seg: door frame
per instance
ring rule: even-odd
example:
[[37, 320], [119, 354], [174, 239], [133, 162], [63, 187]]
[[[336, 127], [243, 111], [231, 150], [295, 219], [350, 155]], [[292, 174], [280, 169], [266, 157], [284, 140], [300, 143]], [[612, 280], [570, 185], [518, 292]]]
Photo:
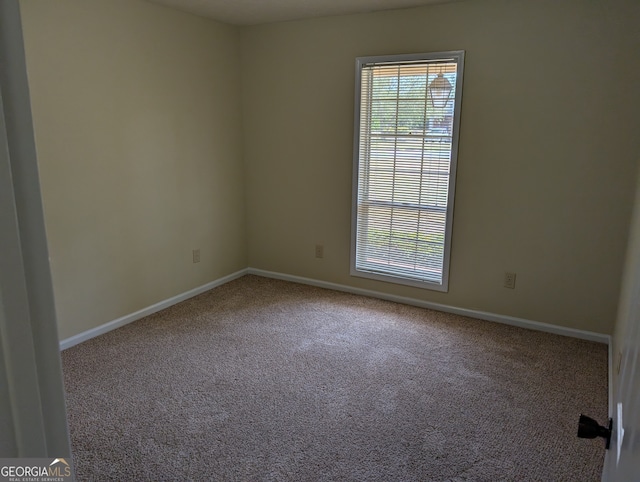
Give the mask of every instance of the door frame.
[[0, 438], [1, 457], [71, 457], [52, 282], [39, 180], [19, 4], [18, 0], [1, 0], [0, 5], [0, 378], [2, 383], [0, 409], [0, 427], [4, 429]]

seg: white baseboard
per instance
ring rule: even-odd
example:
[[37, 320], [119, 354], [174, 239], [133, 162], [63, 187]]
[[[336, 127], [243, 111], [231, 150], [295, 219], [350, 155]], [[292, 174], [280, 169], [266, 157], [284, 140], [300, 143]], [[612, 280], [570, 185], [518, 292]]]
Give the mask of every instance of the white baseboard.
[[[245, 275], [250, 274], [304, 284], [411, 305], [509, 325], [603, 343], [609, 345], [609, 373], [611, 381], [612, 371], [611, 336], [607, 335], [514, 317], [430, 302], [413, 298], [399, 296], [376, 291], [358, 288], [340, 284], [253, 268], [245, 268], [229, 275], [147, 307], [76, 335], [60, 341], [60, 349], [63, 350], [113, 330], [190, 298]], [[608, 395], [611, 399], [611, 386]]]
[[441, 304], [364, 289], [302, 277], [252, 268], [248, 268], [248, 274], [289, 281], [355, 294], [406, 304], [469, 317], [545, 332], [607, 344], [611, 345], [611, 337], [608, 335], [550, 324], [504, 315]]
[[60, 350], [66, 349], [95, 337], [103, 334], [145, 317], [178, 303], [243, 276], [249, 272], [246, 268], [236, 272], [167, 299], [99, 326], [60, 341]]

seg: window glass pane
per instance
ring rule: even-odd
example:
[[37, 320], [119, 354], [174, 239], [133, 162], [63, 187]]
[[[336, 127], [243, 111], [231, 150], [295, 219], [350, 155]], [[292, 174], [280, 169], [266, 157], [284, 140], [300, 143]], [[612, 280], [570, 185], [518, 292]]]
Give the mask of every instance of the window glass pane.
[[426, 112], [424, 99], [415, 99], [407, 100], [403, 99], [398, 101], [398, 112], [397, 116], [398, 128], [398, 134], [423, 135], [425, 126], [425, 116]]
[[397, 118], [397, 101], [393, 99], [391, 100], [378, 100], [371, 103], [371, 134], [396, 134]]
[[461, 68], [462, 53], [441, 54], [449, 60], [443, 61], [434, 53], [425, 61], [400, 58], [394, 63], [382, 57], [379, 64], [361, 64], [360, 102], [357, 163], [359, 168], [354, 199], [357, 204], [354, 232], [355, 258], [352, 262], [352, 273], [371, 277], [390, 276], [400, 282], [423, 283], [427, 286], [445, 286], [447, 253], [450, 242], [451, 193], [456, 161], [453, 157], [457, 106], [459, 98], [458, 72]]
[[410, 68], [406, 67], [400, 70], [399, 91], [399, 98], [417, 98], [424, 99], [426, 95], [426, 84], [427, 80], [426, 75], [426, 68], [418, 69], [414, 67]]

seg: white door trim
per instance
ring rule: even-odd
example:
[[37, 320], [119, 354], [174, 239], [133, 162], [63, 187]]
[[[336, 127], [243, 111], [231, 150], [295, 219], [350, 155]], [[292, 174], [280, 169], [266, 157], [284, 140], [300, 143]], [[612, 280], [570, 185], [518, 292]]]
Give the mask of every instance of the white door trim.
[[0, 152], [0, 367], [4, 372], [0, 378], [6, 381], [3, 395], [9, 400], [7, 412], [0, 413], [0, 427], [12, 427], [1, 434], [0, 446], [9, 451], [2, 456], [27, 457], [70, 457], [70, 450], [52, 285], [39, 181], [23, 42], [21, 20], [18, 0], [1, 0], [0, 5], [0, 91], [1, 95]]

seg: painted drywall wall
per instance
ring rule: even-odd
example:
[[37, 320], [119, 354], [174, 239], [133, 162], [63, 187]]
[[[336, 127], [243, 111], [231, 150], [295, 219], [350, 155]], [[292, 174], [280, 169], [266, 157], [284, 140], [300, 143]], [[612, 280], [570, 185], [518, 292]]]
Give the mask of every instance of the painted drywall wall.
[[[246, 173], [249, 266], [600, 333], [613, 332], [636, 170], [638, 115], [637, 9], [633, 1], [529, 0], [475, 0], [413, 9], [248, 27], [241, 30], [244, 140]], [[356, 56], [459, 50], [466, 51], [449, 293], [440, 293], [349, 276], [350, 220], [353, 128], [354, 66]], [[516, 290], [502, 288], [504, 271], [517, 272]], [[324, 260], [314, 259], [314, 244], [324, 244]]]
[[[145, 2], [122, 0], [58, 0], [54, 1], [22, 0], [21, 5], [31, 99], [60, 338], [65, 339], [246, 267], [246, 258], [239, 74], [239, 32], [236, 28]], [[201, 249], [201, 263], [192, 264], [192, 249]]]

